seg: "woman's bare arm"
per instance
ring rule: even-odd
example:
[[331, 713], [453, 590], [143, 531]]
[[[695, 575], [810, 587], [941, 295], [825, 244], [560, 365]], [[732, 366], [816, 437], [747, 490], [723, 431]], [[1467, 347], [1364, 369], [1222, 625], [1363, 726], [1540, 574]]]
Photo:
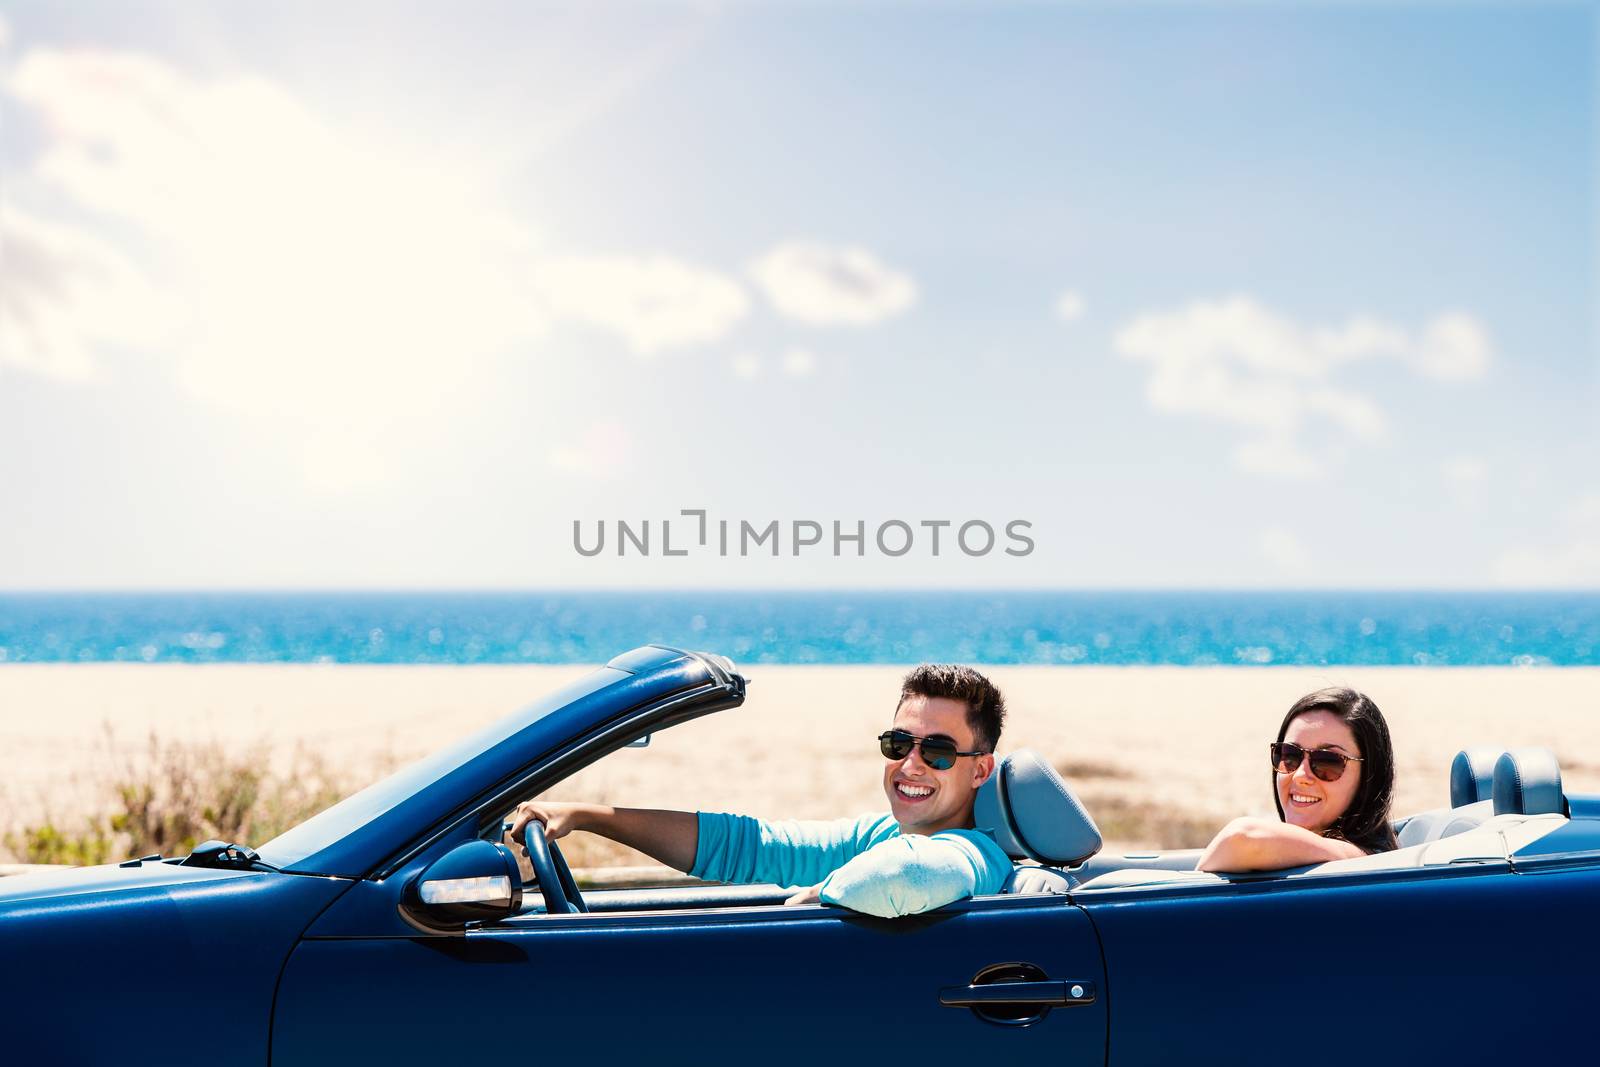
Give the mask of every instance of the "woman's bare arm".
[[1197, 865], [1197, 870], [1220, 873], [1273, 870], [1361, 856], [1367, 854], [1357, 846], [1346, 841], [1323, 837], [1297, 826], [1260, 818], [1244, 817], [1233, 820], [1218, 833], [1206, 848]]

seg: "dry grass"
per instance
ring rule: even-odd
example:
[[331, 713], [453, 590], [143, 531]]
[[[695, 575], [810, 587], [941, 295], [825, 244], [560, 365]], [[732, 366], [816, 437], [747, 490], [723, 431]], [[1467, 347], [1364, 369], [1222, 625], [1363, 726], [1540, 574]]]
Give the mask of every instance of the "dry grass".
[[[214, 741], [198, 742], [164, 739], [151, 732], [143, 748], [122, 749], [109, 726], [101, 735], [99, 761], [110, 767], [101, 795], [84, 806], [88, 813], [67, 821], [49, 818], [8, 829], [1, 840], [12, 861], [26, 863], [99, 864], [147, 854], [181, 855], [209, 838], [257, 845], [274, 837], [366, 783], [331, 768], [323, 758], [302, 746], [295, 746], [274, 771], [270, 745], [262, 740], [239, 750]], [[381, 773], [387, 760], [380, 758], [372, 770]]]
[[1080, 792], [1080, 798], [1093, 817], [1105, 840], [1127, 849], [1184, 849], [1204, 847], [1232, 816], [1197, 812], [1146, 800], [1139, 800], [1115, 793], [1085, 790]]
[[1581, 759], [1557, 752], [1558, 764], [1565, 777], [1580, 776], [1592, 777], [1600, 774], [1600, 762], [1593, 759]]
[[1137, 777], [1132, 770], [1109, 761], [1081, 758], [1058, 760], [1054, 766], [1059, 773], [1070, 781], [1080, 781], [1088, 779], [1120, 780]]
[[1176, 804], [1147, 799], [1149, 793], [1138, 790], [1137, 785], [1140, 776], [1128, 767], [1108, 760], [1081, 757], [1058, 760], [1054, 765], [1057, 771], [1074, 785], [1080, 799], [1096, 821], [1103, 838], [1115, 848], [1132, 849], [1185, 849], [1205, 846], [1230, 816], [1188, 809]]

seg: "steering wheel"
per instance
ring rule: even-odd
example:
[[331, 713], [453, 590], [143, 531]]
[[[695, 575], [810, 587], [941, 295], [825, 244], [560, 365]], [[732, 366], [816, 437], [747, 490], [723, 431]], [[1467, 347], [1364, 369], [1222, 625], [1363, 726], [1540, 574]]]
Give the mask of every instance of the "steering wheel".
[[524, 831], [527, 850], [540, 890], [544, 898], [547, 914], [570, 914], [588, 911], [569, 868], [558, 847], [548, 841], [545, 834], [545, 826], [540, 820], [531, 820]]

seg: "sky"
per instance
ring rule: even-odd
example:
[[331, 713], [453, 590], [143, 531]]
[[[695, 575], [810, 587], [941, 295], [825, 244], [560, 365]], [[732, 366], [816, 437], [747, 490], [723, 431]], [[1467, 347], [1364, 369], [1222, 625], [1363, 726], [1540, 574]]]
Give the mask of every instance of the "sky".
[[[0, 589], [615, 588], [1600, 588], [1600, 361], [1597, 356], [1596, 12], [1592, 4], [478, 4], [467, 10], [399, 4], [40, 3], [0, 2]], [[616, 520], [652, 527], [651, 553], [618, 555]], [[951, 538], [969, 521], [998, 531], [992, 551], [968, 555]], [[741, 555], [737, 530], [776, 522], [780, 538]], [[663, 555], [662, 523], [680, 551], [699, 518], [714, 532], [680, 556]], [[822, 544], [794, 548], [796, 521], [818, 523]], [[1032, 549], [1010, 556], [1006, 524], [1021, 521]], [[832, 553], [831, 524], [866, 538]], [[729, 554], [715, 551], [717, 521], [736, 531]]]

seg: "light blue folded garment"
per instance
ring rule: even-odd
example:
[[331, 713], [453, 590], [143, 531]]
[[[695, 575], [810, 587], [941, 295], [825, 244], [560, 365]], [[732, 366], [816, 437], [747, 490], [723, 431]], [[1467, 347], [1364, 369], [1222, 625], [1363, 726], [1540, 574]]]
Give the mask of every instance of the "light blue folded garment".
[[947, 830], [931, 835], [903, 835], [890, 813], [868, 814], [852, 820], [768, 822], [743, 815], [698, 813], [699, 840], [692, 875], [705, 880], [733, 883], [767, 883], [794, 887], [821, 884], [821, 900], [877, 916], [899, 916], [930, 910], [968, 896], [998, 893], [1012, 872], [1012, 863], [987, 832], [970, 829]]

